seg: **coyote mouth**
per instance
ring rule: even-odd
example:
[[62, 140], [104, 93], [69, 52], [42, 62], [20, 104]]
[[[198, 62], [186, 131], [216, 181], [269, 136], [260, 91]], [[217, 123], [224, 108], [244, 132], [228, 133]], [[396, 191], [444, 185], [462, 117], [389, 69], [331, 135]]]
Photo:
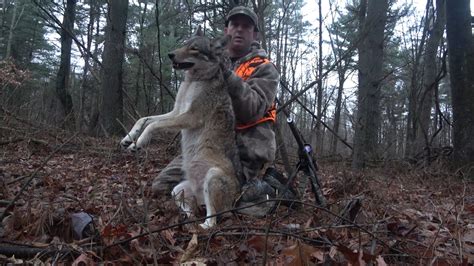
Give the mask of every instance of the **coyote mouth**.
[[184, 63], [173, 62], [173, 68], [176, 69], [188, 69], [194, 66], [194, 63], [190, 62], [182, 62]]

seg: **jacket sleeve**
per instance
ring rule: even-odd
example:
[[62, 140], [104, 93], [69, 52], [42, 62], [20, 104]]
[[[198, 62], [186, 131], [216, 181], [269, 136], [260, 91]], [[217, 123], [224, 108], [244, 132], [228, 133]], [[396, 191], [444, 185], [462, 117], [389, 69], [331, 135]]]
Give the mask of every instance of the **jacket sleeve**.
[[250, 77], [245, 81], [233, 73], [229, 76], [227, 80], [229, 87], [229, 93], [232, 99], [233, 106], [236, 117], [237, 123], [243, 123], [245, 124], [257, 121], [263, 117], [268, 109], [272, 106], [275, 98], [279, 82], [279, 74], [275, 67], [272, 63], [265, 63], [256, 67]]

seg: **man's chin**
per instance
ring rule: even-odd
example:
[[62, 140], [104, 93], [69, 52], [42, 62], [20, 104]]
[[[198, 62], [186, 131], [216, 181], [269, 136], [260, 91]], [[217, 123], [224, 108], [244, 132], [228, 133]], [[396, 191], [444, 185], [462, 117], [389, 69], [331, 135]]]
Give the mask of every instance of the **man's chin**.
[[243, 47], [245, 44], [243, 40], [233, 40], [232, 42], [232, 46], [237, 47], [237, 46], [239, 47]]
[[244, 42], [237, 42], [233, 41], [231, 47], [235, 50], [239, 50], [241, 51], [245, 50], [245, 51], [249, 50], [250, 46], [251, 45], [249, 45]]

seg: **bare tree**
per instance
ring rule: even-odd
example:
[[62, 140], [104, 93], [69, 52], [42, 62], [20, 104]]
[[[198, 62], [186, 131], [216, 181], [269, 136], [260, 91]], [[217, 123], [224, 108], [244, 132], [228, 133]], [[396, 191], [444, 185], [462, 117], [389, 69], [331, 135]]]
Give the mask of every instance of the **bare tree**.
[[101, 88], [102, 94], [102, 99], [100, 115], [100, 122], [106, 134], [117, 134], [123, 131], [120, 123], [123, 119], [123, 97], [122, 88], [123, 82], [122, 77], [123, 73], [122, 66], [124, 59], [124, 52], [126, 25], [128, 6], [128, 0], [116, 0], [108, 2], [108, 7], [107, 24], [105, 38], [103, 57], [102, 80]]
[[420, 94], [418, 98], [418, 115], [416, 133], [415, 151], [419, 151], [429, 146], [430, 135], [429, 130], [431, 122], [431, 112], [434, 101], [434, 94], [435, 90], [438, 86], [439, 80], [437, 79], [438, 71], [436, 60], [438, 48], [441, 42], [446, 22], [445, 9], [445, 0], [436, 0], [436, 11], [432, 13], [430, 21], [432, 21], [430, 30], [427, 38], [425, 51], [423, 55], [423, 86]]
[[[471, 25], [470, 0], [446, 1], [447, 33], [449, 60], [449, 69], [451, 82], [453, 115], [453, 130], [454, 152], [455, 161], [460, 165], [474, 162], [474, 124], [474, 52], [472, 30]], [[469, 174], [471, 178], [474, 177], [474, 172], [472, 166]]]
[[73, 103], [72, 98], [68, 90], [70, 83], [69, 83], [71, 59], [71, 52], [72, 40], [71, 33], [73, 32], [75, 16], [75, 12], [76, 0], [67, 0], [65, 12], [63, 19], [60, 36], [61, 36], [61, 55], [60, 66], [57, 74], [56, 83], [56, 93], [59, 100], [60, 101], [65, 119], [65, 125], [69, 127], [74, 126], [74, 120]]
[[21, 18], [21, 14], [23, 13], [23, 8], [22, 11], [21, 10], [20, 15], [18, 15], [18, 7], [20, 5], [19, 1], [14, 1], [13, 6], [14, 4], [13, 11], [11, 22], [9, 29], [9, 31], [7, 43], [5, 58], [6, 58], [10, 57], [11, 53], [11, 49], [14, 35], [14, 33], [16, 26]]
[[[83, 58], [84, 56], [84, 66], [81, 81], [80, 90], [79, 109], [79, 113], [77, 121], [77, 127], [80, 131], [82, 129], [86, 114], [86, 90], [92, 86], [88, 80], [88, 75], [91, 71], [91, 61], [90, 63], [91, 56], [90, 52], [85, 52]], [[99, 7], [99, 3], [93, 0], [89, 0], [89, 10], [86, 37], [86, 41], [85, 48], [87, 51], [91, 51], [92, 47], [92, 43], [94, 38], [93, 34], [94, 32], [94, 24], [95, 20], [100, 17]], [[91, 97], [91, 95], [88, 96]]]
[[354, 145], [352, 167], [356, 169], [363, 168], [367, 159], [376, 156], [378, 140], [378, 132], [380, 121], [380, 113], [379, 106], [381, 94], [382, 69], [384, 40], [384, 31], [387, 18], [388, 4], [388, 0], [367, 1], [362, 0], [360, 10], [360, 29], [359, 33], [363, 39], [360, 43], [358, 48], [359, 52], [359, 72], [358, 76], [359, 82], [358, 101], [357, 118], [355, 122], [355, 128]]
[[[408, 102], [408, 108], [406, 142], [405, 157], [409, 158], [415, 155], [417, 151], [415, 146], [419, 115], [417, 114], [418, 108], [419, 96], [422, 84], [421, 82], [421, 65], [422, 53], [426, 43], [426, 38], [429, 26], [429, 13], [431, 0], [428, 0], [425, 9], [425, 16], [421, 20], [420, 25], [423, 25], [422, 35], [417, 45], [412, 44], [412, 55], [413, 59], [410, 75]], [[415, 38], [411, 36], [413, 42]]]

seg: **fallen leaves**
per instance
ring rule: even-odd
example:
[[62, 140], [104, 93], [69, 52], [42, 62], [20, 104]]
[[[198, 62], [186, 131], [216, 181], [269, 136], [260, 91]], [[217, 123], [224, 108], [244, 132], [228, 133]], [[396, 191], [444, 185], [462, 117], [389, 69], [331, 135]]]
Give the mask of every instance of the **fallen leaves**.
[[[224, 219], [217, 227], [207, 231], [195, 230], [193, 225], [180, 225], [186, 219], [178, 211], [174, 203], [164, 196], [157, 198], [150, 198], [151, 181], [170, 158], [160, 146], [152, 148], [145, 158], [122, 153], [114, 148], [118, 140], [101, 140], [89, 138], [84, 141], [86, 146], [72, 143], [67, 151], [60, 151], [47, 162], [13, 208], [12, 213], [2, 221], [2, 239], [44, 248], [60, 245], [76, 246], [73, 254], [63, 260], [76, 265], [89, 265], [104, 263], [146, 264], [146, 263], [195, 265], [216, 264], [260, 264], [265, 260], [267, 264], [282, 265], [347, 264], [354, 265], [419, 264], [440, 263], [453, 264], [474, 263], [474, 200], [467, 196], [473, 194], [472, 184], [450, 178], [450, 186], [444, 181], [450, 177], [423, 183], [417, 181], [416, 173], [405, 172], [394, 178], [382, 170], [376, 173], [353, 173], [339, 165], [332, 166], [320, 161], [324, 188], [331, 203], [331, 211], [336, 215], [353, 198], [363, 195], [362, 206], [354, 224], [335, 225], [336, 216], [307, 206], [297, 210], [279, 207], [276, 212], [263, 219], [237, 215]], [[8, 157], [0, 167], [0, 197], [8, 201], [14, 197], [27, 177], [33, 173], [52, 149], [20, 141], [3, 146]], [[93, 215], [90, 239], [75, 240], [66, 236], [68, 216], [77, 212]], [[1, 262], [19, 261], [18, 257], [0, 257]], [[304, 202], [314, 202], [309, 191]], [[142, 234], [138, 239], [126, 240]], [[114, 245], [119, 241], [125, 241], [120, 245]], [[37, 139], [48, 139], [44, 135]], [[108, 245], [115, 246], [103, 250]], [[44, 262], [48, 257], [40, 257]]]

